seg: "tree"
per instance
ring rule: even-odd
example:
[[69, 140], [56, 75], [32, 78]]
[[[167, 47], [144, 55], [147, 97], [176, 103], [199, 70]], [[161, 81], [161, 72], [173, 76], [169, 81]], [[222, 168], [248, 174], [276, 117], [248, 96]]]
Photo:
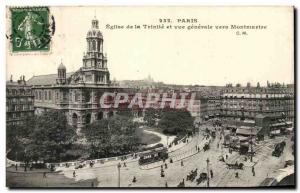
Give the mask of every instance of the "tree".
[[138, 140], [135, 131], [138, 127], [138, 124], [129, 119], [125, 116], [116, 115], [116, 116], [106, 119], [99, 120], [92, 123], [83, 128], [82, 131], [86, 138], [89, 144], [90, 154], [90, 158], [96, 158], [113, 156], [122, 155], [136, 150], [138, 146]]
[[25, 154], [27, 160], [42, 160], [52, 162], [58, 161], [66, 159], [65, 155], [68, 150], [76, 140], [76, 129], [68, 124], [65, 114], [59, 111], [55, 110], [51, 110], [43, 113], [42, 115], [36, 117], [34, 129], [30, 135], [30, 141], [26, 145]]
[[190, 133], [193, 131], [194, 127], [193, 122], [194, 124], [194, 119], [188, 111], [180, 110], [178, 111], [168, 111], [164, 112], [160, 121], [159, 122], [159, 127], [162, 128], [164, 133], [169, 134], [180, 135]]
[[257, 82], [257, 88], [260, 88], [260, 84], [261, 83]]
[[130, 118], [133, 118], [133, 114], [132, 109], [126, 108], [120, 108], [120, 110], [118, 110], [116, 114], [122, 116]]
[[7, 125], [6, 129], [6, 133], [7, 155], [10, 158], [19, 160], [23, 160], [24, 156], [24, 148], [25, 146], [28, 142], [30, 138], [30, 134], [31, 134], [34, 128], [35, 120], [34, 116], [27, 116], [26, 115], [20, 124], [13, 125], [11, 124]]
[[150, 108], [146, 110], [145, 113], [144, 120], [145, 120], [147, 125], [150, 126], [155, 126], [157, 119], [161, 118], [161, 110], [157, 110], [152, 108]]

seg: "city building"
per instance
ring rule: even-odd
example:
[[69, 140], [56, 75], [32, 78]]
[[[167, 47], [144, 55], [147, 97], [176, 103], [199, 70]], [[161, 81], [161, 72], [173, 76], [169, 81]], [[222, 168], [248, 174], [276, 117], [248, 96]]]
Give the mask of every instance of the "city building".
[[292, 86], [285, 86], [277, 83], [273, 84], [268, 83], [268, 87], [260, 87], [258, 82], [257, 87], [251, 87], [249, 83], [245, 88], [240, 85], [235, 86], [227, 85], [224, 89], [223, 93], [221, 96], [221, 116], [226, 127], [235, 130], [246, 130], [245, 128], [257, 129], [262, 135], [278, 134], [282, 134], [293, 130], [294, 112], [294, 91]]
[[23, 120], [28, 116], [33, 116], [34, 114], [34, 96], [32, 92], [31, 87], [26, 84], [25, 77], [21, 76], [19, 80], [16, 82], [13, 81], [11, 76], [11, 80], [6, 82], [6, 121], [7, 125], [16, 125], [22, 123]]
[[[99, 120], [106, 117], [112, 116], [116, 111], [113, 109], [102, 109], [99, 100], [104, 92], [115, 92], [121, 89], [110, 82], [110, 74], [107, 65], [107, 58], [103, 51], [103, 44], [104, 40], [98, 25], [98, 21], [95, 17], [92, 21], [91, 29], [87, 33], [86, 39], [87, 43], [87, 49], [83, 56], [82, 63], [83, 63], [81, 68], [74, 72], [68, 72], [62, 61], [58, 67], [57, 74], [53, 74], [34, 76], [28, 80], [28, 85], [31, 85], [35, 98], [34, 107], [35, 105], [35, 112], [38, 114], [49, 109], [57, 109], [62, 111], [67, 115], [69, 123], [75, 127], [80, 129], [86, 124], [90, 123], [95, 120]], [[106, 103], [110, 101], [105, 101]]]
[[236, 87], [228, 86], [224, 88], [223, 94], [221, 94], [222, 105], [221, 106], [221, 113], [222, 117], [228, 118], [239, 119], [247, 119], [254, 120], [256, 116], [260, 114], [266, 116], [272, 117], [276, 117], [290, 121], [294, 121], [294, 94], [293, 89], [288, 87], [276, 84], [277, 85], [270, 85], [266, 87], [260, 87], [259, 85], [256, 87], [252, 87], [249, 85], [246, 87]]

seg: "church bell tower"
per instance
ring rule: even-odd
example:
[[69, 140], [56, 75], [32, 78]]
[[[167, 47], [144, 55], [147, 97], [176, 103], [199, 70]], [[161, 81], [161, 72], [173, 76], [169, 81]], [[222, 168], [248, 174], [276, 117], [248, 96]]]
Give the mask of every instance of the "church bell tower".
[[89, 84], [93, 84], [106, 85], [110, 84], [110, 75], [107, 66], [107, 61], [106, 54], [103, 53], [103, 36], [100, 30], [99, 29], [99, 24], [98, 20], [94, 17], [91, 24], [91, 28], [87, 33], [86, 39], [87, 43], [87, 49], [85, 54], [84, 52], [83, 61], [83, 66], [82, 71], [84, 72], [84, 76], [83, 78], [85, 83]]

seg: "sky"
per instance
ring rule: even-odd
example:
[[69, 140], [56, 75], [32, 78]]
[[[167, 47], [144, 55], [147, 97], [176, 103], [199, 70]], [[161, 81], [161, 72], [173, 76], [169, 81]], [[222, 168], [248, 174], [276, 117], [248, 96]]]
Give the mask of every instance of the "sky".
[[[77, 71], [82, 65], [82, 57], [86, 49], [86, 33], [91, 27], [91, 21], [95, 16], [99, 21], [99, 27], [104, 37], [104, 50], [107, 54], [108, 60], [108, 66], [112, 79], [121, 80], [134, 80], [143, 79], [151, 75], [155, 81], [162, 81], [166, 83], [175, 84], [224, 85], [228, 83], [240, 83], [245, 86], [248, 81], [255, 85], [259, 81], [263, 86], [268, 82], [293, 83], [294, 79], [293, 20], [293, 9], [286, 7], [50, 7], [51, 14], [55, 17], [56, 31], [51, 41], [51, 50], [46, 53], [12, 53], [10, 49], [10, 43], [7, 39], [6, 60], [6, 71], [7, 81], [13, 75], [14, 80], [24, 74], [27, 80], [34, 75], [53, 74], [57, 72], [57, 68], [62, 60], [68, 72]], [[268, 27], [264, 30], [240, 30], [240, 32], [247, 31], [247, 35], [236, 36], [236, 30], [182, 30], [174, 29], [174, 25], [200, 25], [216, 26], [233, 25], [264, 25]], [[161, 18], [171, 19], [173, 28], [161, 30], [155, 29], [117, 29], [113, 30], [105, 28], [107, 24], [112, 25], [154, 25], [158, 24]], [[10, 13], [7, 9], [6, 33], [10, 35]], [[197, 19], [197, 23], [178, 23], [176, 19], [188, 19]]]

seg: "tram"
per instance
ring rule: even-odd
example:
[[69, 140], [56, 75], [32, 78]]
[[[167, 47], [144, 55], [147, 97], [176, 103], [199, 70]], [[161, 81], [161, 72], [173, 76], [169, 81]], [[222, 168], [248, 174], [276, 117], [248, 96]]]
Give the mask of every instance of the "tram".
[[140, 165], [144, 165], [152, 163], [163, 160], [168, 158], [168, 151], [166, 147], [161, 147], [156, 149], [147, 151], [140, 154], [139, 157], [140, 157], [139, 162]]

